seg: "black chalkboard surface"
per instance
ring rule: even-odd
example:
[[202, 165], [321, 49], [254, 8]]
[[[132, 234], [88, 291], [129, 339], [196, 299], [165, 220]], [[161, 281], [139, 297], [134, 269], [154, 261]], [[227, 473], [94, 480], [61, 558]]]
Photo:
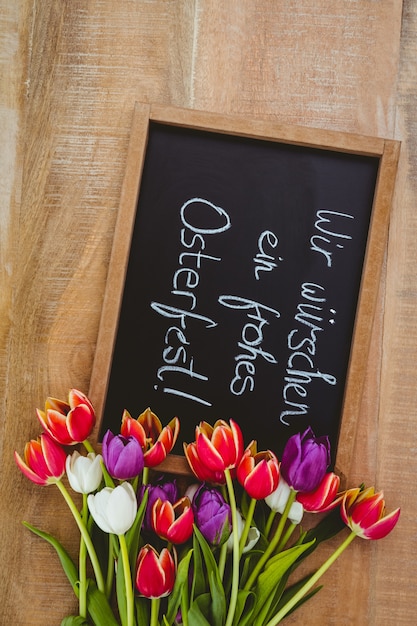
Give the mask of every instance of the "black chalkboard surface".
[[[227, 127], [207, 128], [202, 123], [173, 123], [169, 113], [153, 117], [148, 107], [139, 107], [143, 151], [139, 159], [134, 145], [136, 173], [125, 180], [125, 196], [129, 196], [129, 226], [123, 225], [126, 262], [112, 260], [118, 280], [117, 298], [112, 297], [112, 319], [118, 318], [110, 337], [111, 351], [103, 386], [103, 361], [100, 365], [101, 436], [109, 427], [117, 433], [124, 408], [135, 417], [149, 405], [165, 424], [175, 415], [181, 419], [179, 453], [183, 442], [193, 441], [195, 427], [201, 420], [234, 419], [241, 425], [247, 443], [256, 438], [259, 449], [272, 448], [279, 456], [288, 437], [311, 426], [316, 435], [329, 435], [335, 459], [339, 443], [364, 268], [371, 253], [369, 244], [381, 174], [381, 140], [376, 140], [378, 150], [349, 150], [335, 146], [250, 133], [228, 132]], [[368, 309], [360, 333], [370, 334], [373, 312]], [[380, 232], [385, 236], [388, 210]], [[108, 332], [105, 349], [110, 353]], [[372, 280], [378, 279], [374, 266]]]

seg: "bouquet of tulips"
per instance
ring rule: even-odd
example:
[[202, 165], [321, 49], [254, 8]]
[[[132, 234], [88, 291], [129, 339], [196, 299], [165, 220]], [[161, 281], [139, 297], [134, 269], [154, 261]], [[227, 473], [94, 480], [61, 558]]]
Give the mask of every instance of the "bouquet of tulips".
[[[180, 626], [275, 626], [318, 591], [317, 581], [355, 538], [378, 539], [387, 535], [396, 525], [400, 510], [386, 514], [383, 493], [361, 486], [340, 492], [340, 478], [330, 470], [330, 445], [327, 437], [315, 437], [311, 429], [291, 437], [286, 444], [280, 462], [271, 450], [258, 452], [255, 440], [245, 447], [241, 430], [236, 422], [219, 420], [212, 426], [202, 421], [196, 428], [194, 441], [183, 446], [192, 478], [186, 482], [158, 473], [158, 466], [172, 450], [179, 433], [179, 420], [175, 417], [165, 428], [149, 407], [136, 420], [125, 410], [119, 434], [106, 431], [99, 455], [89, 441], [95, 422], [94, 406], [82, 392], [72, 389], [67, 402], [48, 397], [44, 411], [36, 410], [43, 431], [39, 438], [26, 443], [23, 458], [15, 451], [17, 466], [32, 481], [40, 485], [55, 484], [61, 492], [80, 531], [79, 559], [76, 565], [60, 541], [24, 521], [25, 526], [51, 544], [55, 549], [79, 602], [78, 615], [65, 617], [60, 626]], [[291, 585], [288, 578], [320, 543], [347, 528], [349, 529], [336, 550], [317, 570]], [[304, 513], [325, 513], [317, 525], [305, 531], [300, 527]], [[72, 490], [82, 495], [82, 502], [75, 504], [68, 483]], [[83, 444], [86, 453], [81, 454], [76, 444]]]

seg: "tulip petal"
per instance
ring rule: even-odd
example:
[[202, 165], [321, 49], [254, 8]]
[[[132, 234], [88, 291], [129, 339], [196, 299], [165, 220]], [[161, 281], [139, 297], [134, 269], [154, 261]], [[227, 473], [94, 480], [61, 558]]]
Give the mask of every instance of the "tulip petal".
[[400, 514], [400, 508], [397, 508], [389, 514], [383, 517], [374, 524], [366, 529], [362, 531], [363, 537], [372, 540], [377, 540], [383, 538], [391, 532], [395, 526], [399, 518]]

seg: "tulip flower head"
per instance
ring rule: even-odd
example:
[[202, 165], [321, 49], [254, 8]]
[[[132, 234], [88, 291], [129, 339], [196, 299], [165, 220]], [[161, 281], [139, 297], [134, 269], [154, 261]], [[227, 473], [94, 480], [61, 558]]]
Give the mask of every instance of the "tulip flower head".
[[400, 513], [400, 508], [396, 509], [389, 514], [385, 514], [385, 501], [382, 492], [376, 492], [373, 487], [362, 490], [359, 488], [350, 489], [345, 492], [341, 505], [341, 515], [343, 520], [346, 524], [356, 535], [365, 539], [375, 540], [383, 538], [391, 532], [397, 523]]
[[44, 411], [37, 409], [36, 413], [43, 430], [49, 434], [54, 440], [63, 445], [73, 445], [85, 441], [92, 431], [95, 423], [95, 414], [93, 406], [87, 397], [81, 392], [75, 389], [71, 389], [69, 393], [68, 402], [63, 401], [50, 397], [47, 398]]
[[176, 567], [174, 559], [167, 548], [163, 548], [160, 555], [151, 545], [147, 544], [140, 550], [137, 561], [136, 576], [136, 587], [140, 595], [149, 598], [160, 598], [170, 594], [174, 586], [176, 571]]
[[289, 438], [286, 444], [282, 455], [280, 469], [281, 473], [287, 484], [296, 491], [307, 492], [314, 491], [319, 485], [323, 478], [330, 463], [330, 443], [328, 437], [315, 437], [310, 426], [302, 435], [299, 433]]
[[101, 465], [102, 457], [100, 454], [90, 453], [86, 456], [82, 456], [76, 449], [72, 454], [67, 456], [66, 463], [66, 471], [69, 482], [73, 490], [79, 493], [87, 494], [96, 490], [100, 485], [102, 478], [102, 469]]
[[[264, 500], [271, 510], [281, 514], [284, 512], [290, 493], [290, 487], [280, 475], [279, 482], [277, 488], [269, 495]], [[299, 524], [302, 520], [304, 511], [301, 503], [295, 500], [291, 505], [288, 515], [289, 520], [294, 524]]]
[[223, 474], [226, 469], [233, 470], [238, 466], [243, 454], [243, 435], [238, 425], [232, 419], [229, 426], [224, 420], [219, 420], [212, 426], [203, 421], [196, 427], [196, 436], [194, 444], [185, 444], [184, 447], [185, 454], [192, 470], [200, 480], [210, 480], [210, 478], [219, 478], [219, 482], [225, 482]]
[[109, 429], [104, 436], [102, 444], [102, 450], [105, 466], [112, 477], [121, 480], [125, 480], [133, 478], [137, 476], [142, 472], [144, 465], [144, 461], [142, 449], [138, 441], [132, 436], [127, 438], [121, 435], [114, 435]]
[[221, 493], [216, 489], [207, 487], [203, 483], [195, 493], [192, 502], [192, 506], [194, 514], [195, 524], [207, 541], [213, 546], [217, 546], [221, 545], [229, 538], [232, 528], [232, 523], [231, 508], [225, 501]]
[[63, 448], [53, 439], [47, 433], [43, 433], [37, 440], [32, 440], [26, 444], [24, 451], [24, 459], [15, 451], [14, 455], [17, 464], [22, 473], [35, 484], [44, 485], [53, 484], [61, 479], [65, 471], [66, 454]]
[[178, 498], [178, 489], [176, 480], [170, 481], [163, 481], [161, 480], [152, 486], [152, 484], [142, 485], [139, 491], [138, 496], [139, 503], [143, 498], [147, 490], [148, 494], [148, 497], [145, 515], [143, 522], [143, 528], [148, 531], [152, 529], [152, 508], [155, 502], [159, 499], [163, 501], [167, 500], [173, 504], [175, 503]]
[[152, 508], [152, 526], [154, 531], [162, 538], [174, 544], [182, 544], [190, 538], [193, 530], [194, 516], [190, 501], [187, 496], [182, 498], [173, 504], [167, 500], [163, 501], [159, 499], [155, 502]]
[[340, 485], [340, 477], [332, 472], [327, 472], [323, 478], [317, 489], [311, 492], [304, 493], [300, 492], [297, 493], [296, 500], [301, 503], [306, 512], [321, 513], [329, 511], [334, 508], [340, 503], [343, 496], [341, 493], [338, 497], [338, 492]]
[[87, 500], [89, 509], [92, 516], [98, 527], [105, 532], [118, 535], [124, 534], [133, 525], [137, 511], [137, 501], [135, 492], [131, 484], [127, 482], [126, 481], [114, 488], [107, 487], [95, 494], [90, 494]]
[[144, 455], [144, 463], [145, 467], [155, 467], [163, 461], [171, 451], [175, 444], [178, 436], [180, 425], [178, 418], [176, 417], [171, 420], [167, 426], [163, 427], [158, 417], [148, 407], [145, 411], [141, 413], [137, 419], [132, 418], [128, 411], [125, 410], [122, 417], [121, 434], [126, 437], [133, 436], [141, 445]]
[[256, 442], [252, 441], [250, 445], [247, 447], [237, 468], [237, 479], [251, 498], [258, 499], [264, 499], [269, 495], [277, 488], [279, 477], [279, 463], [277, 458], [274, 453], [270, 451], [257, 452]]
[[[245, 545], [243, 548], [243, 554], [253, 549], [259, 540], [261, 535], [259, 529], [255, 526], [251, 526], [246, 541]], [[240, 511], [237, 511], [237, 522], [238, 536], [240, 541], [244, 528], [245, 524]], [[233, 550], [233, 535], [231, 534], [227, 542], [227, 550], [232, 553]]]

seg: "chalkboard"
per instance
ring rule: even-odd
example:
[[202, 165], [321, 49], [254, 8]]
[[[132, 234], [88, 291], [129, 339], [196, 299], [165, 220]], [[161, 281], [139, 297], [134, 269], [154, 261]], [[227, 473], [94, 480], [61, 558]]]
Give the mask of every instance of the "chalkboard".
[[[136, 417], [149, 405], [165, 424], [175, 415], [181, 419], [180, 441], [175, 451], [181, 455], [182, 443], [193, 441], [195, 426], [202, 420], [212, 423], [219, 418], [237, 420], [248, 443], [256, 438], [259, 449], [272, 448], [279, 456], [288, 437], [311, 426], [316, 435], [330, 435], [334, 463], [343, 445], [343, 427], [348, 400], [357, 411], [359, 390], [365, 367], [388, 220], [389, 202], [386, 189], [392, 189], [396, 142], [304, 129], [285, 129], [259, 122], [259, 126], [230, 118], [220, 118], [203, 113], [154, 108], [137, 106], [126, 177], [105, 306], [92, 381], [100, 380], [98, 392], [94, 385], [90, 393], [100, 408], [100, 437], [109, 427], [117, 433], [124, 408]], [[391, 150], [391, 176], [381, 196], [382, 166], [387, 144]], [[351, 366], [357, 369], [350, 400], [347, 394]], [[359, 335], [361, 344], [357, 362], [352, 364], [353, 347]], [[369, 264], [368, 291], [364, 300], [363, 282]], [[379, 231], [371, 249], [371, 231]], [[346, 436], [352, 437], [352, 414]]]

